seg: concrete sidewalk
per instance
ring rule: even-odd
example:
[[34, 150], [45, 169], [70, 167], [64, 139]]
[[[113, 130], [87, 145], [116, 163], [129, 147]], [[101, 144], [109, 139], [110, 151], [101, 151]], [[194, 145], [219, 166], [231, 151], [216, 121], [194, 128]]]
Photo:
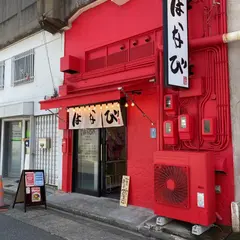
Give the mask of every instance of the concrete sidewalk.
[[[236, 236], [228, 237], [231, 233], [229, 228], [220, 229], [219, 227], [214, 227], [206, 233], [198, 237], [192, 235], [191, 230], [192, 224], [184, 223], [178, 221], [174, 221], [160, 228], [156, 226], [156, 217], [152, 210], [144, 208], [132, 206], [128, 206], [127, 208], [119, 206], [119, 201], [114, 199], [104, 198], [103, 197], [99, 198], [81, 194], [73, 193], [66, 193], [54, 190], [55, 189], [47, 186], [46, 188], [47, 196], [47, 205], [53, 209], [69, 214], [77, 215], [112, 225], [127, 230], [140, 233], [147, 237], [152, 237], [156, 239], [167, 240], [199, 239], [200, 240], [222, 240], [226, 239], [231, 240], [239, 240], [240, 236]], [[7, 195], [14, 196], [17, 189], [17, 184], [9, 184], [8, 180], [4, 180], [4, 190]]]

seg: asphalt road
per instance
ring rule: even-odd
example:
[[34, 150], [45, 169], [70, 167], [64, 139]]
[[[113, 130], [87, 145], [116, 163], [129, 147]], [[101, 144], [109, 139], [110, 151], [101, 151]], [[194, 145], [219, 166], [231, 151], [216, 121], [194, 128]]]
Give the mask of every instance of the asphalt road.
[[3, 214], [0, 214], [0, 239], [3, 240], [44, 240], [63, 240], [62, 238], [55, 236], [52, 235], [36, 227], [21, 222]]
[[22, 204], [15, 206], [15, 209], [9, 208], [8, 212], [2, 213], [0, 211], [0, 240], [65, 240], [63, 239], [72, 240], [142, 240], [149, 239], [128, 231], [88, 219], [71, 215], [67, 215], [60, 212], [50, 210], [46, 210], [43, 208], [31, 208], [27, 210], [27, 213], [24, 213]]

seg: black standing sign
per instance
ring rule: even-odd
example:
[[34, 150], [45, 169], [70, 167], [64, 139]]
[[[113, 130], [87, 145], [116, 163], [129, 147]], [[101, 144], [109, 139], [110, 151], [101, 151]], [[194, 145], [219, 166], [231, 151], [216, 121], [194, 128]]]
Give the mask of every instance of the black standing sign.
[[45, 205], [45, 208], [47, 208], [46, 199], [45, 179], [44, 174], [44, 170], [23, 170], [21, 176], [18, 187], [17, 191], [13, 205], [13, 209], [15, 206], [15, 204], [20, 203], [24, 203], [24, 209], [26, 213], [26, 208], [29, 206], [34, 206]]

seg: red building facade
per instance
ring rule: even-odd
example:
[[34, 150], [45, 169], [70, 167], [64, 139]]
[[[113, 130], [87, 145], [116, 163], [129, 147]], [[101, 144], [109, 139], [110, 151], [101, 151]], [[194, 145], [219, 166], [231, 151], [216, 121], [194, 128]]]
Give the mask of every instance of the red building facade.
[[[60, 97], [41, 102], [41, 109], [60, 108], [59, 116], [66, 121], [59, 121], [59, 127], [64, 130], [63, 147], [63, 176], [62, 189], [67, 192], [73, 192], [74, 131], [69, 129], [67, 108], [100, 104], [116, 101], [126, 97], [118, 88], [123, 88], [144, 112], [144, 114], [127, 99], [129, 106], [126, 110], [126, 154], [127, 168], [126, 175], [130, 176], [129, 204], [155, 209], [156, 187], [154, 183], [154, 153], [161, 151], [176, 153], [183, 153], [190, 159], [191, 153], [210, 153], [209, 161], [213, 163], [215, 172], [213, 176], [215, 189], [213, 202], [214, 214], [218, 223], [226, 225], [231, 225], [231, 216], [230, 205], [234, 198], [232, 143], [231, 139], [229, 87], [227, 49], [224, 44], [213, 45], [212, 37], [219, 36], [227, 31], [226, 18], [226, 1], [222, 0], [222, 5], [213, 5], [211, 0], [193, 1], [189, 10], [189, 51], [191, 68], [190, 89], [164, 88], [163, 53], [163, 30], [162, 1], [156, 0], [131, 0], [120, 7], [109, 0], [104, 3], [81, 14], [73, 23], [71, 29], [65, 32], [65, 56], [61, 61], [61, 70], [66, 72], [63, 86], [60, 87]], [[189, 124], [189, 131], [181, 132], [179, 115], [183, 117]], [[170, 127], [174, 135], [168, 136], [165, 131], [165, 124], [169, 122], [174, 124]], [[151, 128], [156, 128], [156, 138], [152, 137], [150, 133]], [[182, 155], [174, 155], [176, 163], [181, 162]], [[172, 109], [165, 106], [170, 98]], [[189, 189], [189, 198], [193, 198], [193, 193]], [[174, 184], [168, 183], [170, 189], [174, 188]], [[195, 180], [190, 177], [189, 184]], [[196, 160], [202, 161], [197, 154]], [[200, 173], [197, 177], [202, 178]], [[206, 131], [205, 127], [210, 128]]]

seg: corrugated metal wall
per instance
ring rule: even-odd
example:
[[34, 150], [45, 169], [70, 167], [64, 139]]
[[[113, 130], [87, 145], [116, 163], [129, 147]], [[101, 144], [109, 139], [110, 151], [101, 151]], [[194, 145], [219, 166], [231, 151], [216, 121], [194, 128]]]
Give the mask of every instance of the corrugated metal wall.
[[[58, 176], [57, 169], [57, 162], [58, 140], [58, 121], [56, 115], [44, 115], [46, 116], [41, 116], [35, 117], [36, 140], [36, 146], [34, 164], [34, 168], [37, 169], [43, 169], [45, 172], [46, 184], [53, 185], [57, 185]], [[38, 139], [40, 138], [49, 138], [50, 140], [50, 148], [48, 149], [41, 149], [39, 148]]]

